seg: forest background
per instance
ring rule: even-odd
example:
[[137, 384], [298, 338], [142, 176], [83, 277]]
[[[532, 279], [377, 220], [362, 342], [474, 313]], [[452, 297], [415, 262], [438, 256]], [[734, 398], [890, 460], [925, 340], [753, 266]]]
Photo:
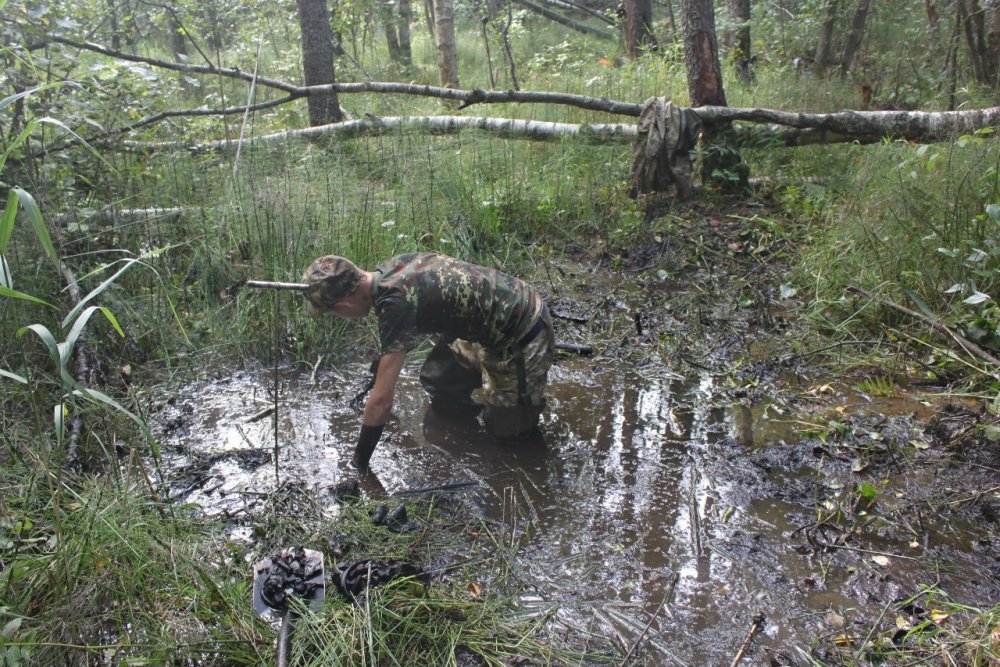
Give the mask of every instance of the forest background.
[[[847, 109], [873, 113], [995, 111], [1000, 53], [1000, 5], [984, 0], [826, 0], [628, 1], [395, 2], [299, 0], [297, 4], [228, 0], [162, 4], [137, 0], [1, 3], [0, 184], [7, 200], [0, 221], [0, 378], [3, 388], [0, 523], [0, 663], [185, 659], [256, 665], [271, 649], [269, 630], [244, 609], [240, 563], [208, 526], [160, 502], [148, 463], [159, 456], [142, 414], [145, 386], [220, 359], [284, 358], [310, 365], [322, 354], [350, 356], [371, 352], [349, 324], [318, 323], [301, 309], [276, 310], [271, 299], [239, 290], [245, 278], [294, 281], [313, 257], [335, 251], [368, 266], [399, 251], [436, 250], [521, 274], [571, 250], [611, 265], [709, 202], [721, 206], [763, 195], [780, 211], [788, 274], [779, 291], [797, 311], [796, 335], [804, 347], [847, 344], [849, 366], [893, 379], [918, 375], [987, 400], [1000, 400], [1000, 188], [994, 124], [941, 131], [922, 143], [888, 129], [880, 135], [828, 132], [805, 142], [782, 139], [780, 126], [747, 141], [740, 133], [758, 123], [706, 123], [692, 154], [695, 191], [635, 192], [632, 165], [635, 118], [647, 99], [664, 96], [680, 107], [727, 107], [824, 115]], [[880, 343], [851, 349], [849, 342], [873, 339]]]

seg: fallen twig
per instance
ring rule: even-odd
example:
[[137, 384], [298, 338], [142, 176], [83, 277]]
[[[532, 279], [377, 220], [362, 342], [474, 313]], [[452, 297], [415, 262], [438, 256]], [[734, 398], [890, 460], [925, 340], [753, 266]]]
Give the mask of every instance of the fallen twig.
[[920, 320], [933, 328], [937, 331], [950, 337], [964, 350], [971, 355], [978, 358], [989, 362], [996, 366], [1000, 367], [1000, 360], [990, 354], [971, 341], [956, 332], [935, 318], [923, 314], [884, 298], [876, 296], [857, 287], [849, 286], [846, 289], [865, 298], [889, 307]]
[[264, 408], [253, 415], [247, 418], [246, 423], [252, 423], [258, 421], [270, 415], [275, 411], [276, 407], [275, 405], [271, 405]]
[[763, 613], [758, 612], [752, 619], [751, 626], [740, 648], [731, 664], [731, 667], [736, 667], [745, 655], [748, 650], [750, 645], [755, 637], [762, 629], [765, 622], [765, 617]]

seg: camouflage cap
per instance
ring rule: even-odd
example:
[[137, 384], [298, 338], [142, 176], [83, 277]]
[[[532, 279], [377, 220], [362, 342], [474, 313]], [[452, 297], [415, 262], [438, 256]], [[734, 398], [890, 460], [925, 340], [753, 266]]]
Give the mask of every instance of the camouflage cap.
[[320, 312], [328, 309], [341, 299], [350, 294], [362, 279], [362, 274], [356, 265], [349, 260], [339, 256], [329, 255], [317, 259], [309, 267], [303, 275], [302, 281], [308, 285], [305, 295], [311, 307]]

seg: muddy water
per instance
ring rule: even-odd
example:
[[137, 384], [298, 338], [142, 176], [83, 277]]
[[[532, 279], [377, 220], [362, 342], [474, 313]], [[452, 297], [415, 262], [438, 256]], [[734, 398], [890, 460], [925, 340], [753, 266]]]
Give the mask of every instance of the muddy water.
[[[476, 422], [455, 423], [430, 410], [416, 377], [418, 365], [405, 367], [387, 435], [374, 457], [366, 492], [374, 495], [451, 482], [478, 481], [481, 487], [463, 494], [475, 509], [511, 525], [519, 535], [522, 575], [537, 591], [537, 600], [524, 600], [527, 608], [557, 608], [564, 619], [629, 649], [643, 638], [638, 651], [650, 665], [730, 665], [758, 612], [767, 618], [746, 662], [785, 664], [817, 636], [852, 635], [854, 622], [873, 621], [925, 585], [938, 585], [956, 601], [987, 606], [1000, 597], [1000, 574], [995, 523], [959, 525], [960, 518], [936, 519], [933, 512], [910, 512], [908, 503], [930, 502], [920, 494], [942, 470], [937, 462], [877, 474], [879, 523], [864, 526], [863, 515], [845, 523], [857, 533], [843, 548], [819, 549], [834, 536], [812, 529], [841, 492], [857, 485], [860, 455], [803, 434], [804, 423], [827, 423], [815, 403], [863, 418], [877, 416], [872, 434], [890, 420], [897, 440], [921, 438], [923, 417], [941, 407], [919, 396], [898, 396], [880, 401], [844, 390], [796, 378], [804, 402], [791, 404], [765, 398], [725, 403], [721, 377], [706, 370], [681, 375], [660, 365], [571, 356], [560, 359], [553, 371], [542, 437], [515, 447], [494, 443]], [[277, 439], [272, 416], [253, 418], [267, 406], [275, 380], [272, 369], [226, 371], [188, 385], [156, 413], [176, 500], [199, 505], [206, 513], [232, 516], [245, 510], [247, 495], [270, 491], [277, 478], [324, 490], [353, 474], [347, 468], [361, 415], [347, 406], [368, 369], [354, 365], [310, 372], [282, 369], [278, 374]], [[279, 447], [277, 471], [270, 455]]]

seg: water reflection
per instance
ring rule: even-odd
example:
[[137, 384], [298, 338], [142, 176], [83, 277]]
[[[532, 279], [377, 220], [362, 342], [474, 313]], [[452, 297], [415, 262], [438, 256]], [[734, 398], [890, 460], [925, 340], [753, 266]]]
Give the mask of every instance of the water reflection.
[[[651, 664], [728, 664], [757, 611], [767, 615], [766, 639], [774, 647], [801, 642], [823, 628], [823, 615], [831, 608], [843, 610], [867, 602], [863, 577], [884, 576], [883, 572], [850, 570], [792, 548], [801, 540], [796, 532], [814, 513], [816, 462], [800, 451], [798, 470], [754, 462], [770, 447], [791, 446], [800, 438], [789, 418], [769, 419], [767, 404], [727, 406], [718, 404], [719, 387], [710, 373], [681, 380], [675, 374], [575, 359], [561, 361], [552, 371], [548, 405], [538, 437], [514, 444], [493, 440], [477, 420], [453, 419], [430, 408], [412, 368], [404, 369], [386, 439], [376, 451], [361, 488], [370, 496], [384, 496], [414, 488], [477, 480], [483, 491], [465, 494], [474, 509], [509, 525], [516, 516], [522, 574], [545, 600], [558, 602], [562, 616], [627, 646], [644, 635]], [[156, 415], [175, 498], [197, 504], [212, 514], [231, 510], [242, 493], [270, 491], [277, 479], [297, 481], [314, 488], [328, 488], [355, 474], [347, 466], [360, 424], [360, 413], [348, 407], [347, 384], [320, 373], [314, 386], [307, 375], [288, 370], [281, 372], [277, 414], [252, 418], [271, 403], [272, 376], [264, 369], [191, 384]], [[955, 595], [983, 576], [974, 558], [953, 560], [950, 584]], [[894, 585], [912, 593], [926, 578], [919, 564], [901, 559], [893, 564]], [[928, 532], [930, 546], [956, 540], [944, 527]], [[871, 547], [905, 553], [906, 544], [872, 542]], [[365, 367], [341, 369], [347, 377], [363, 378]]]

